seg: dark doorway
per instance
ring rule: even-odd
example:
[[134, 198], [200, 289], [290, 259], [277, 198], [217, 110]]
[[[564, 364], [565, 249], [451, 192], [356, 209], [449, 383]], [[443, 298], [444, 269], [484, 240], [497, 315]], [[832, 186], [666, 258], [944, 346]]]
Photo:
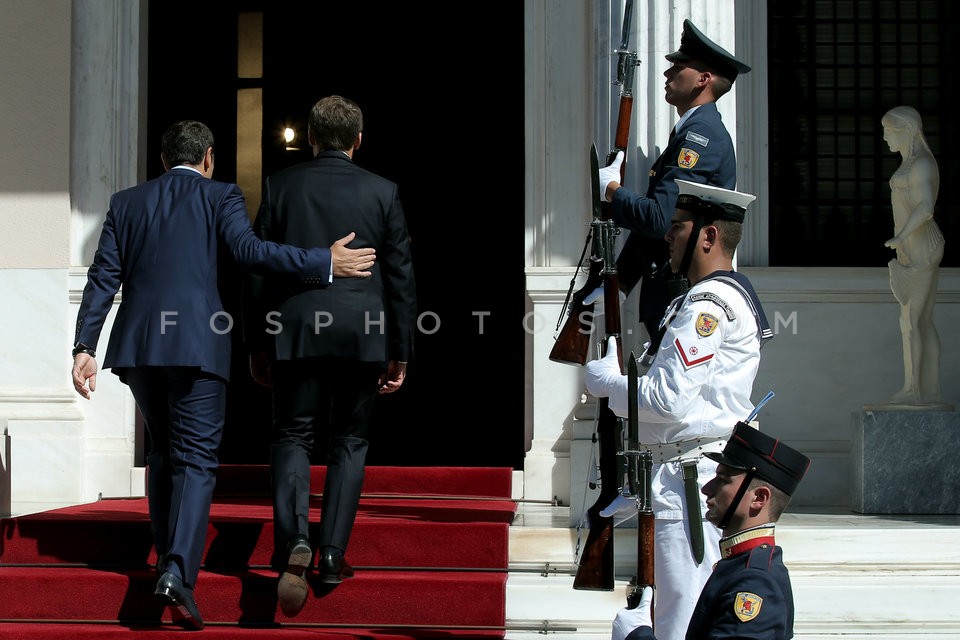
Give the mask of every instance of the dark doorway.
[[[370, 465], [411, 465], [522, 466], [523, 452], [523, 154], [523, 4], [515, 3], [477, 5], [468, 20], [447, 19], [430, 3], [273, 2], [193, 3], [187, 12], [177, 3], [149, 3], [148, 178], [160, 174], [159, 139], [166, 125], [184, 117], [207, 122], [216, 135], [216, 180], [236, 181], [237, 91], [250, 85], [237, 77], [237, 23], [240, 12], [263, 13], [263, 176], [310, 157], [307, 151], [287, 151], [279, 141], [279, 129], [284, 123], [303, 122], [316, 99], [336, 92], [355, 100], [364, 111], [364, 136], [357, 163], [398, 183], [413, 242], [419, 307], [423, 320], [405, 388], [380, 402], [371, 437]], [[270, 394], [250, 382], [239, 332], [235, 329], [235, 345], [227, 422], [221, 458], [223, 462], [266, 463], [270, 442]], [[239, 316], [239, 274], [228, 267], [221, 287], [225, 304]]]

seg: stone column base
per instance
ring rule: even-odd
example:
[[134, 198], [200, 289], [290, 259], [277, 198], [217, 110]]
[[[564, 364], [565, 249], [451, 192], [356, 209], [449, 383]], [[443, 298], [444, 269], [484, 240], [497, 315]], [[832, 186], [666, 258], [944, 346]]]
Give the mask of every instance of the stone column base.
[[953, 411], [891, 410], [866, 408], [852, 414], [853, 430], [851, 441], [852, 510], [866, 514], [960, 514], [960, 465], [956, 462], [960, 449], [960, 413]]

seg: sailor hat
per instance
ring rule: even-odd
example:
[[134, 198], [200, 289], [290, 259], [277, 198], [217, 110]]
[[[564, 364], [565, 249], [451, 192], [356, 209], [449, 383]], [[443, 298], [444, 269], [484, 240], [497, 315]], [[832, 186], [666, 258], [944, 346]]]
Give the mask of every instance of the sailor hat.
[[753, 195], [721, 188], [715, 186], [677, 179], [676, 183], [679, 189], [679, 195], [676, 202], [676, 208], [683, 209], [700, 216], [706, 221], [719, 220], [729, 220], [734, 222], [743, 223], [747, 206], [757, 198]]
[[686, 62], [692, 60], [698, 60], [708, 65], [733, 82], [739, 73], [747, 73], [752, 69], [726, 50], [715, 43], [698, 30], [689, 19], [684, 19], [680, 48], [676, 51], [665, 56], [668, 61], [675, 62]]

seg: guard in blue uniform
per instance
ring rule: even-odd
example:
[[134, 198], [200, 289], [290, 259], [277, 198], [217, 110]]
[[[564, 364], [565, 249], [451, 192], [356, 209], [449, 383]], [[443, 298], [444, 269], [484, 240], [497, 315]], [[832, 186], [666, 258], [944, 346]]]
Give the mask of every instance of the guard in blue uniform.
[[650, 170], [647, 188], [643, 196], [619, 184], [622, 152], [614, 162], [600, 170], [601, 193], [606, 201], [611, 202], [610, 213], [616, 225], [631, 232], [617, 259], [619, 286], [627, 294], [642, 280], [638, 315], [652, 337], [672, 297], [668, 295], [663, 284], [668, 268], [667, 247], [663, 240], [678, 197], [677, 178], [732, 190], [736, 188], [736, 160], [733, 142], [721, 119], [715, 102], [729, 91], [739, 74], [749, 72], [751, 68], [711, 40], [688, 19], [684, 22], [679, 50], [665, 56], [672, 66], [665, 71], [665, 100], [676, 108], [679, 119], [670, 134], [667, 145]]
[[[740, 421], [722, 452], [709, 452], [705, 454], [719, 463], [715, 477], [701, 489], [707, 498], [708, 518], [724, 530], [720, 545], [722, 558], [704, 587], [687, 629], [686, 640], [758, 639], [787, 640], [793, 637], [794, 607], [792, 589], [788, 571], [784, 565], [782, 549], [775, 543], [775, 524], [810, 465], [809, 458], [781, 442]], [[650, 612], [654, 593], [648, 586], [636, 609], [621, 609], [613, 623], [613, 640], [638, 640], [655, 638]]]

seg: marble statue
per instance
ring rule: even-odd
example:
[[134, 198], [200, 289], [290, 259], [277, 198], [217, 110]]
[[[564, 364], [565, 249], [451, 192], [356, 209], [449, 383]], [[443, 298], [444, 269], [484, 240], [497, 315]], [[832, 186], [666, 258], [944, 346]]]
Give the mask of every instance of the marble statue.
[[904, 375], [904, 386], [889, 399], [888, 404], [928, 409], [940, 404], [940, 339], [933, 321], [933, 313], [938, 283], [938, 270], [944, 251], [945, 240], [934, 219], [934, 206], [938, 195], [939, 177], [938, 165], [924, 137], [920, 113], [910, 106], [898, 106], [888, 111], [882, 118], [883, 136], [891, 151], [901, 154], [902, 162], [890, 180], [894, 235], [884, 245], [896, 251], [896, 257], [888, 263], [891, 289], [900, 306]]

